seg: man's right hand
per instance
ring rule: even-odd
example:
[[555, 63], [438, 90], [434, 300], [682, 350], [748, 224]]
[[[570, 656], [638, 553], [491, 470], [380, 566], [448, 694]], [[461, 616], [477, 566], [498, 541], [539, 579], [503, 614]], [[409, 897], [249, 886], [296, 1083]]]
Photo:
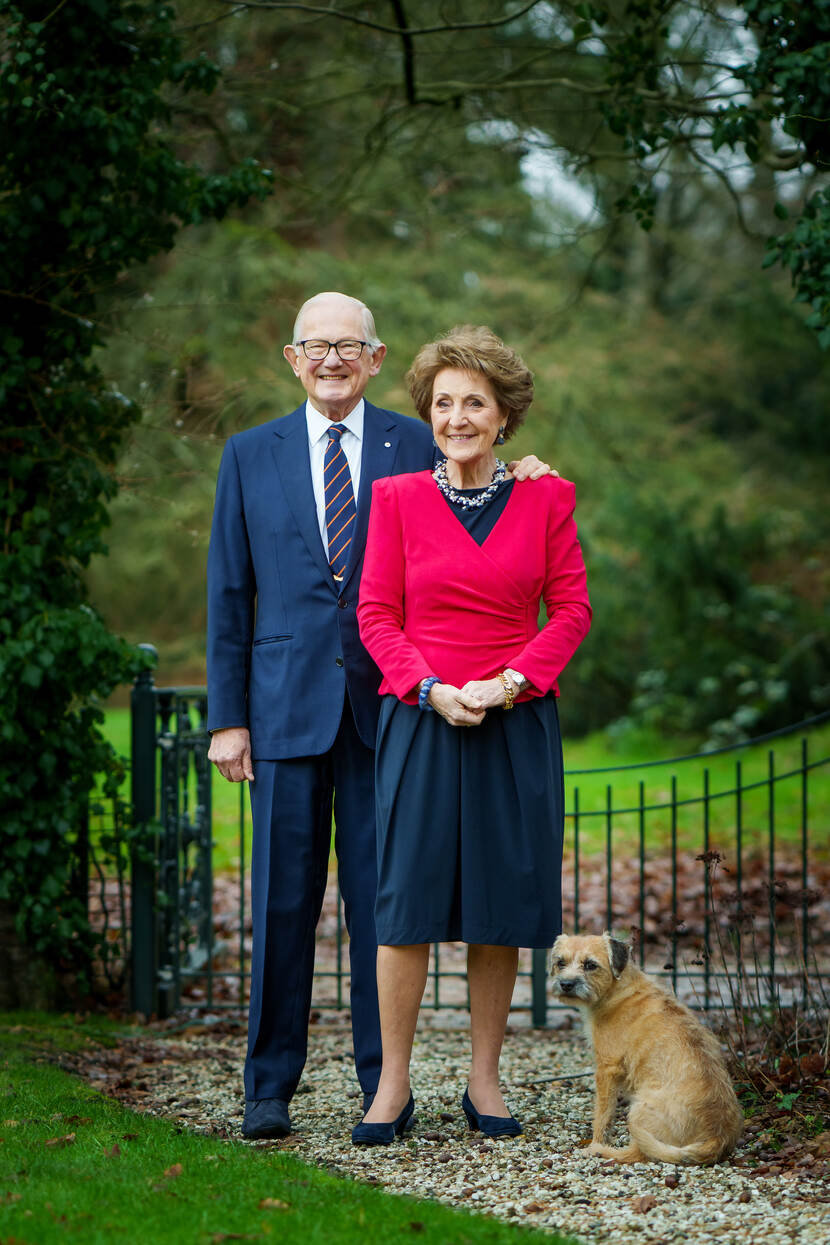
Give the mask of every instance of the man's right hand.
[[254, 777], [251, 755], [250, 734], [247, 728], [232, 727], [217, 730], [212, 733], [208, 758], [217, 768], [224, 778], [230, 782], [253, 781]]

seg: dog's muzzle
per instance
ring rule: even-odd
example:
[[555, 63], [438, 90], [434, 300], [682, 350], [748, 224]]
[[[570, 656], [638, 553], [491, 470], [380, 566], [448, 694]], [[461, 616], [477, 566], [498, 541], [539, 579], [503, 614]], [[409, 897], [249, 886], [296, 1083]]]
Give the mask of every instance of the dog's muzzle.
[[590, 990], [584, 978], [580, 977], [554, 977], [553, 982], [553, 990], [564, 997], [571, 997], [583, 999], [590, 999]]

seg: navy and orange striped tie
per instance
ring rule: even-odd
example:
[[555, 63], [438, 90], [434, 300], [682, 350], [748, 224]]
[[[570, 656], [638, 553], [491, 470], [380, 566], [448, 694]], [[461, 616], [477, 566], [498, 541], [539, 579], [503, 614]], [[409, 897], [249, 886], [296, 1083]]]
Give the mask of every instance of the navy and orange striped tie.
[[348, 462], [340, 441], [344, 428], [333, 426], [328, 429], [329, 442], [325, 450], [324, 463], [324, 496], [328, 555], [334, 579], [339, 582], [343, 580], [356, 519], [356, 508], [352, 483]]

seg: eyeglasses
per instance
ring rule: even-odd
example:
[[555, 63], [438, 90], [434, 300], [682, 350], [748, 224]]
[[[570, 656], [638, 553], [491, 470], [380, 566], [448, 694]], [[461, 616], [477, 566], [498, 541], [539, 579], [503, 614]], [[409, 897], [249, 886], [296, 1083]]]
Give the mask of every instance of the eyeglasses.
[[336, 343], [320, 339], [308, 339], [294, 344], [301, 347], [306, 357], [314, 361], [324, 360], [328, 355], [331, 349], [335, 350], [339, 358], [343, 361], [355, 361], [361, 356], [364, 347], [368, 346], [367, 342], [355, 339], [342, 339]]

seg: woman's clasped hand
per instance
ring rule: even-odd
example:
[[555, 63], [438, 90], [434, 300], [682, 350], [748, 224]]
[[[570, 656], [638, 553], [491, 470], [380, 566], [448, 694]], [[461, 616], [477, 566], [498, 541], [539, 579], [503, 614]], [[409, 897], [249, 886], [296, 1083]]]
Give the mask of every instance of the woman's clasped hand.
[[456, 726], [471, 726], [478, 725], [483, 721], [486, 710], [504, 704], [505, 692], [503, 685], [497, 679], [482, 681], [470, 681], [461, 689], [448, 684], [436, 683], [430, 688], [428, 700], [430, 706], [450, 724]]

